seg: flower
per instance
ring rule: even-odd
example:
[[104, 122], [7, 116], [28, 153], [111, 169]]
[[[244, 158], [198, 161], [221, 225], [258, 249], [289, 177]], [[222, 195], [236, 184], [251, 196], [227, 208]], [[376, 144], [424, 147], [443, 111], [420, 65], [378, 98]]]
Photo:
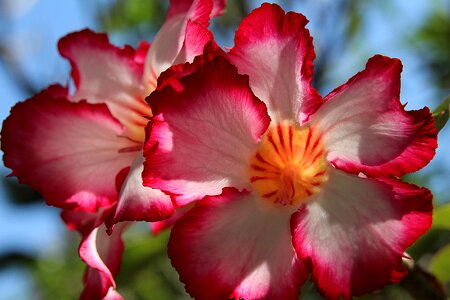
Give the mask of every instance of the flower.
[[401, 262], [405, 250], [431, 226], [432, 196], [429, 190], [401, 181], [398, 176], [421, 169], [433, 158], [437, 144], [437, 134], [428, 108], [407, 112], [399, 101], [401, 64], [399, 60], [377, 55], [369, 59], [365, 69], [323, 98], [311, 87], [314, 51], [305, 16], [292, 12], [286, 13], [277, 5], [263, 4], [243, 20], [236, 33], [234, 47], [227, 53], [212, 53], [205, 49], [205, 56], [185, 65], [185, 69], [169, 71], [177, 78], [151, 94], [147, 99], [154, 112], [146, 141], [143, 177], [144, 185], [159, 189], [172, 196], [178, 207], [196, 202], [195, 206], [174, 223], [169, 242], [168, 253], [188, 292], [196, 299], [297, 299], [300, 286], [310, 277], [322, 295], [330, 299], [349, 298], [380, 288], [386, 284], [400, 280], [406, 274]]
[[142, 186], [142, 150], [147, 120], [151, 115], [151, 110], [144, 98], [155, 89], [158, 75], [170, 65], [192, 61], [194, 56], [201, 53], [210, 33], [206, 29], [210, 18], [220, 14], [225, 4], [225, 0], [172, 0], [166, 21], [156, 36], [152, 46], [143, 41], [137, 50], [127, 46], [119, 48], [109, 43], [107, 35], [95, 33], [89, 30], [72, 33], [61, 39], [58, 45], [61, 55], [69, 60], [72, 68], [71, 74], [75, 87], [73, 94], [64, 86], [53, 85], [29, 99], [14, 106], [9, 117], [3, 123], [1, 147], [4, 153], [4, 163], [20, 181], [39, 191], [48, 204], [63, 209], [62, 217], [70, 229], [77, 229], [83, 235], [78, 254], [88, 266], [82, 299], [121, 298], [115, 290], [114, 276], [118, 273], [123, 247], [121, 235], [127, 224], [119, 224], [111, 235], [105, 234], [105, 221], [110, 228], [116, 222], [137, 220], [159, 221], [170, 217], [175, 211], [170, 197], [157, 190]]

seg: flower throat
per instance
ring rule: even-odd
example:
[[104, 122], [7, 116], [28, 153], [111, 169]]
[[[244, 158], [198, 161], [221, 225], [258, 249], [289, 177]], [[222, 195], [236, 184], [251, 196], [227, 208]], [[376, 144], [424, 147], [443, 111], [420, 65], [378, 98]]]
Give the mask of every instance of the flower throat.
[[321, 139], [321, 135], [308, 126], [299, 126], [285, 122], [276, 124], [270, 127], [260, 141], [259, 148], [250, 160], [249, 173], [249, 178], [254, 191], [259, 194], [259, 196], [268, 201], [283, 206], [295, 206], [299, 205], [307, 199], [320, 191], [320, 186], [328, 180], [327, 168], [328, 164], [325, 157], [325, 153]]

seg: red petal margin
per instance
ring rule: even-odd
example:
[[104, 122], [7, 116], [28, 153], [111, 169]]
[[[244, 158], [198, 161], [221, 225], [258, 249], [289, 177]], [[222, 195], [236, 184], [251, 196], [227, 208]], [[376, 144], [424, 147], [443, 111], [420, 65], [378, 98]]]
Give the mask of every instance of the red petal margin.
[[87, 265], [87, 267], [84, 278], [85, 287], [81, 295], [80, 299], [91, 300], [89, 299], [117, 300], [122, 298], [118, 292], [114, 290], [115, 286], [114, 277], [118, 274], [123, 250], [123, 244], [121, 235], [127, 224], [123, 223], [117, 226], [110, 236], [106, 232], [106, 227], [101, 225], [106, 219], [111, 217], [111, 213], [115, 211], [111, 208], [101, 208], [97, 213], [90, 213], [79, 211], [70, 211], [66, 210], [61, 213], [62, 218], [70, 230], [76, 230], [80, 232], [82, 236], [82, 240], [79, 247], [79, 254], [81, 258]]
[[235, 45], [230, 51], [228, 56], [231, 62], [238, 67], [240, 73], [249, 75], [251, 88], [257, 97], [267, 104], [270, 117], [274, 120], [294, 120], [302, 123], [306, 122], [322, 103], [322, 99], [316, 90], [312, 88], [314, 50], [311, 36], [305, 26], [308, 21], [303, 15], [292, 12], [286, 14], [278, 5], [264, 3], [261, 7], [256, 9], [243, 19], [236, 33], [235, 40]]
[[[168, 19], [175, 15], [184, 13], [189, 10], [192, 6], [198, 8], [199, 4], [208, 5], [212, 5], [212, 10], [210, 10], [210, 14], [207, 16], [206, 14], [202, 14], [196, 19], [204, 25], [208, 26], [209, 22], [209, 18], [217, 17], [217, 16], [221, 15], [225, 8], [226, 4], [226, 0], [211, 0], [213, 1], [207, 0], [170, 0], [170, 6], [167, 18]], [[197, 13], [193, 15], [198, 15]]]
[[102, 225], [102, 224], [106, 219], [111, 217], [111, 212], [113, 211], [114, 205], [109, 207], [100, 208], [97, 212], [93, 213], [83, 211], [79, 211], [63, 210], [61, 213], [61, 217], [64, 222], [69, 230], [76, 230], [81, 233], [82, 236], [86, 236], [90, 234], [92, 230]]
[[194, 203], [192, 205], [188, 205], [178, 208], [173, 215], [169, 218], [162, 221], [155, 222], [151, 222], [150, 224], [150, 228], [153, 235], [156, 236], [160, 234], [163, 231], [171, 228], [175, 222], [183, 216], [188, 211], [193, 207]]
[[183, 64], [187, 62], [192, 62], [196, 56], [200, 55], [204, 52], [204, 48], [206, 44], [210, 42], [214, 44], [216, 48], [219, 48], [215, 43], [213, 35], [208, 29], [208, 28], [194, 21], [188, 20], [186, 27], [185, 36], [183, 46], [180, 51], [173, 64], [175, 65], [179, 64]]
[[81, 258], [88, 266], [84, 277], [85, 287], [80, 297], [80, 300], [102, 299], [108, 295], [118, 297], [117, 292], [111, 294], [111, 288], [116, 288], [114, 278], [119, 272], [124, 245], [122, 239], [122, 234], [128, 224], [122, 223], [116, 226], [112, 235], [108, 235], [104, 226], [96, 228], [82, 239], [79, 249], [79, 254]]
[[239, 192], [234, 189], [224, 189], [222, 195], [204, 198], [176, 222], [172, 230], [168, 246], [168, 254], [175, 269], [179, 272], [181, 281], [185, 283], [187, 292], [196, 299], [200, 300], [219, 299], [273, 299], [294, 300], [298, 299], [299, 289], [308, 277], [308, 271], [297, 258], [292, 246], [289, 226], [290, 212], [270, 211], [261, 207], [259, 201], [247, 192]]
[[107, 107], [102, 104], [89, 104], [83, 101], [77, 103], [69, 102], [66, 98], [60, 97], [68, 91], [61, 86], [53, 86], [28, 100], [17, 104], [12, 108], [10, 116], [3, 122], [1, 147], [4, 153], [4, 164], [13, 170], [12, 175], [17, 176], [20, 182], [26, 184], [41, 193], [48, 204], [66, 209], [94, 212], [103, 207], [108, 207], [117, 200], [117, 192], [115, 186], [115, 176], [122, 169], [131, 164], [136, 154], [125, 150], [134, 148], [136, 144], [128, 139], [120, 137], [123, 132], [123, 127], [110, 113]]
[[330, 178], [320, 195], [294, 214], [291, 220], [293, 243], [298, 256], [312, 272], [311, 280], [326, 299], [350, 299], [381, 288], [387, 284], [399, 281], [407, 273], [402, 263], [405, 250], [430, 228], [432, 220], [432, 196], [429, 190], [393, 179], [381, 179], [377, 180], [359, 177], [336, 170], [330, 174]]
[[325, 104], [312, 116], [311, 121], [312, 126], [319, 128], [323, 133], [324, 142], [328, 151], [328, 159], [338, 168], [357, 175], [361, 172], [370, 177], [399, 176], [422, 169], [434, 157], [437, 144], [437, 132], [434, 125], [434, 120], [427, 107], [414, 111], [405, 111], [404, 106], [399, 101], [400, 87], [400, 75], [402, 68], [401, 62], [397, 59], [376, 55], [369, 60], [364, 71], [357, 74], [346, 83], [330, 93], [325, 99]]
[[[207, 36], [211, 38], [204, 46], [202, 55], [196, 56], [193, 60], [193, 62], [187, 62], [183, 64], [178, 64], [171, 67], [161, 74], [158, 78], [158, 82], [157, 89], [160, 90], [167, 85], [171, 85], [173, 89], [180, 92], [184, 89], [180, 79], [195, 72], [201, 67], [208, 62], [212, 61], [215, 57], [221, 56], [225, 57], [226, 55], [215, 42], [212, 36], [209, 31]], [[191, 28], [201, 26], [190, 21], [187, 25], [191, 24]], [[196, 37], [202, 39], [205, 37], [206, 32], [202, 30], [202, 37]], [[148, 103], [151, 97], [147, 97], [146, 100]]]
[[186, 15], [190, 19], [195, 21], [205, 26], [209, 26], [210, 15], [213, 8], [213, 0], [170, 0], [169, 10], [167, 14], [166, 22], [172, 18], [177, 15]]

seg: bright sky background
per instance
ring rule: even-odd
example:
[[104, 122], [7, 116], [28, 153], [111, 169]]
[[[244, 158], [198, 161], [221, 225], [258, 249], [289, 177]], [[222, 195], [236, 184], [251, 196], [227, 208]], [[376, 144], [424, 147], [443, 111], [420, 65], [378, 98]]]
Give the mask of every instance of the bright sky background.
[[[66, 83], [69, 75], [69, 65], [57, 53], [56, 46], [58, 39], [69, 32], [89, 27], [97, 31], [99, 27], [95, 20], [96, 10], [107, 1], [96, 1], [58, 0], [0, 0], [0, 39], [14, 44], [21, 63], [37, 82], [47, 85], [55, 82]], [[327, 77], [330, 84], [327, 92], [364, 68], [366, 60], [371, 56], [378, 53], [402, 59], [403, 64], [401, 98], [403, 103], [408, 102], [407, 109], [417, 109], [427, 105], [433, 109], [438, 100], [429, 75], [421, 69], [421, 60], [397, 37], [406, 32], [413, 32], [422, 22], [432, 7], [429, 2], [444, 6], [444, 1], [422, 0], [405, 1], [397, 0], [376, 2], [390, 5], [388, 14], [379, 10], [367, 9], [367, 25], [363, 30], [362, 43], [348, 46], [355, 50], [344, 57], [329, 73]], [[22, 249], [30, 253], [39, 253], [43, 255], [56, 252], [63, 241], [64, 228], [60, 220], [58, 211], [43, 204], [28, 206], [14, 206], [6, 201], [4, 191], [0, 191], [0, 254], [10, 249]], [[24, 270], [11, 268], [0, 273], [0, 299], [32, 299], [32, 287]], [[434, 160], [427, 168], [440, 167], [446, 169], [446, 177], [434, 179], [430, 187], [434, 192], [441, 192], [447, 189], [450, 171], [450, 159], [444, 153], [449, 153], [450, 131], [448, 126], [440, 134], [440, 147]], [[0, 64], [0, 121], [6, 118], [12, 105], [26, 97], [8, 76]], [[310, 19], [309, 29], [314, 37], [321, 25], [321, 20], [313, 19], [323, 7], [332, 7], [332, 0], [319, 0], [317, 1], [299, 1], [295, 10], [304, 14]], [[0, 176], [7, 175], [9, 171], [0, 163]], [[264, 1], [253, 1], [255, 7]], [[113, 42], [120, 43], [117, 37], [112, 37]], [[232, 41], [227, 41], [225, 46], [232, 46]], [[8, 12], [15, 17], [8, 18]]]

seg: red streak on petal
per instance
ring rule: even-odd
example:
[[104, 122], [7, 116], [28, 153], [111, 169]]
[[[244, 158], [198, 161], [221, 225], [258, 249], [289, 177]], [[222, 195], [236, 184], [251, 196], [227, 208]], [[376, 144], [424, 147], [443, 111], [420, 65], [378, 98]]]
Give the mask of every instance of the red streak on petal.
[[325, 175], [326, 171], [324, 171], [326, 170], [322, 171], [318, 173], [317, 173], [312, 177], [319, 177], [323, 175]]
[[135, 145], [137, 146], [132, 146], [120, 149], [118, 152], [121, 153], [126, 153], [140, 151], [142, 149], [142, 145]]
[[308, 135], [305, 143], [303, 156], [305, 156], [305, 155], [307, 152], [307, 150], [309, 146], [312, 134], [312, 132], [310, 128], [308, 128]]
[[272, 177], [266, 176], [254, 176], [250, 178], [250, 182], [254, 182], [260, 180], [272, 179], [277, 178], [276, 176]]
[[289, 126], [289, 144], [291, 151], [292, 153], [293, 151], [293, 127], [291, 126]]
[[256, 159], [262, 163], [266, 164], [273, 167], [277, 167], [276, 166], [270, 163], [265, 160], [264, 159], [258, 152], [255, 157], [256, 157]]
[[270, 192], [262, 195], [263, 198], [269, 198], [277, 193], [276, 189], [275, 191]]
[[279, 137], [281, 146], [284, 146], [284, 141], [283, 132], [280, 124], [278, 124], [277, 127], [277, 133]]

